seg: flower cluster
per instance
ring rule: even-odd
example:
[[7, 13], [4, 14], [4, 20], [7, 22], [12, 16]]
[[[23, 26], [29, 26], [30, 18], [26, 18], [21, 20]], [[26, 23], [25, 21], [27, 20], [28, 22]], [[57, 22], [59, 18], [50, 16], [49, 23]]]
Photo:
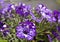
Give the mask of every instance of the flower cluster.
[[[19, 38], [20, 39], [21, 38], [21, 39], [33, 40], [38, 38], [33, 38], [36, 37], [36, 35], [38, 35], [39, 33], [43, 33], [41, 35], [44, 35], [48, 37], [48, 40], [51, 42], [53, 41], [53, 38], [51, 37], [51, 34], [53, 35], [53, 37], [57, 38], [58, 40], [60, 40], [60, 25], [59, 24], [60, 24], [60, 12], [56, 10], [54, 10], [53, 11], [47, 8], [45, 5], [42, 4], [39, 4], [34, 8], [34, 10], [31, 8], [31, 5], [27, 5], [23, 3], [19, 3], [18, 5], [12, 4], [11, 3], [6, 3], [4, 0], [0, 0], [1, 8], [0, 8], [0, 16], [2, 17], [0, 18], [1, 20], [0, 20], [0, 32], [2, 32], [3, 33], [3, 35], [5, 35], [10, 32], [10, 30], [7, 25], [9, 25], [13, 31], [13, 29], [17, 31], [14, 32], [17, 38], [17, 40]], [[45, 31], [49, 31], [49, 33], [43, 32], [43, 30], [42, 31], [37, 32], [38, 30], [37, 29], [42, 28], [40, 26], [42, 26], [43, 25], [44, 28], [48, 28], [48, 30]], [[47, 24], [47, 22], [49, 23], [50, 27], [47, 26], [47, 27], [46, 26], [44, 27], [44, 24]], [[9, 16], [12, 15], [17, 17], [13, 17], [13, 19]], [[3, 19], [1, 19], [2, 18], [4, 17], [5, 20], [7, 19], [7, 21], [3, 21]], [[36, 14], [39, 15], [39, 18], [37, 16], [35, 16]], [[54, 27], [53, 29], [55, 29], [55, 30], [52, 30], [52, 27]], [[13, 24], [13, 26], [11, 25], [11, 26], [9, 24]], [[12, 23], [12, 22], [16, 22], [16, 24], [15, 23]], [[58, 26], [55, 28], [54, 26]], [[40, 42], [44, 40], [40, 40]], [[28, 18], [28, 17], [31, 17], [31, 18]], [[48, 35], [45, 35], [45, 33]], [[9, 19], [11, 19], [11, 21]], [[19, 21], [19, 19], [21, 20]], [[17, 22], [18, 20], [19, 22]], [[43, 21], [43, 23], [41, 23]], [[8, 22], [11, 22], [11, 23]], [[7, 22], [7, 25], [6, 25]], [[21, 18], [21, 17], [23, 17]], [[11, 22], [11, 21], [13, 21]], [[4, 23], [4, 22], [6, 22]], [[51, 29], [51, 31], [50, 30]], [[57, 30], [55, 31], [55, 30]], [[11, 31], [11, 32], [13, 32]], [[51, 32], [51, 31], [53, 31]], [[52, 33], [50, 34], [50, 33]], [[20, 17], [20, 18], [19, 17]], [[18, 19], [19, 18], [19, 19]], [[16, 19], [17, 19], [17, 20]], [[22, 21], [21, 21], [22, 20]], [[47, 22], [46, 22], [47, 21]], [[39, 25], [38, 24], [39, 24]], [[38, 25], [38, 26], [37, 25]], [[59, 25], [59, 26], [58, 25]], [[45, 29], [44, 29], [45, 30]], [[13, 33], [12, 33], [13, 34]]]

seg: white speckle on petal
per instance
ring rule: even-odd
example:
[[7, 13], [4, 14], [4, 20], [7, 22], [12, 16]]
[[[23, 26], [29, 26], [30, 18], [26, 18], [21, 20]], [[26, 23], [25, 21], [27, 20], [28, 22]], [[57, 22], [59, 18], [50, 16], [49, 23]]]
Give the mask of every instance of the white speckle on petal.
[[23, 5], [24, 6], [25, 6], [24, 2]]
[[29, 36], [25, 34], [24, 34], [25, 37]]
[[35, 26], [32, 26], [32, 28], [35, 28]]
[[14, 10], [15, 10], [15, 6], [13, 5], [10, 7]]
[[7, 27], [7, 25], [3, 25], [3, 27]]
[[46, 17], [46, 14], [43, 12], [41, 12], [42, 16], [45, 17]]
[[39, 5], [40, 8], [42, 8], [42, 5]]
[[35, 26], [34, 22], [33, 25]]
[[25, 26], [28, 28], [29, 28], [29, 25]]

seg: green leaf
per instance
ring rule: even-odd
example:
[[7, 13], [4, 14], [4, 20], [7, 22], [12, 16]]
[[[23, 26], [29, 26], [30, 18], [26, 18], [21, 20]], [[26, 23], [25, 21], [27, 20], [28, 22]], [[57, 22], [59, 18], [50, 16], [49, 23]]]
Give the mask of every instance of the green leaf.
[[7, 42], [7, 40], [4, 40], [0, 38], [0, 42]]

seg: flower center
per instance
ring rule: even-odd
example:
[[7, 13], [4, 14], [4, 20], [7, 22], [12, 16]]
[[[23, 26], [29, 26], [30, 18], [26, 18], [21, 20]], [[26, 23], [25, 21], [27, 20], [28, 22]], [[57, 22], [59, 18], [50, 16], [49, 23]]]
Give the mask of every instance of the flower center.
[[29, 33], [27, 31], [23, 31], [24, 35], [25, 34]]

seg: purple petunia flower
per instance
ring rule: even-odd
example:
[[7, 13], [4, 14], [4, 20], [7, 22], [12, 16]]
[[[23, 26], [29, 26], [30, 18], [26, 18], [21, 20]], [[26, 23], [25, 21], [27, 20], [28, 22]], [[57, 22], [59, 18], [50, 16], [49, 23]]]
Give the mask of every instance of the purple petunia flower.
[[42, 4], [38, 4], [36, 7], [36, 11], [39, 15], [41, 12], [46, 12], [43, 10], [46, 10], [46, 6], [45, 6]]
[[48, 9], [47, 7], [42, 4], [38, 4], [40, 5], [37, 5], [36, 10], [36, 12], [42, 16], [42, 17], [46, 18], [49, 22], [53, 22], [56, 21], [55, 17], [52, 16], [52, 12], [53, 14], [52, 10]]
[[28, 40], [32, 40], [34, 37], [35, 35], [36, 37], [36, 28], [35, 24], [31, 22], [28, 20], [29, 21], [21, 22], [16, 28], [16, 32], [17, 30], [16, 35], [19, 39], [20, 38], [24, 39], [24, 38]]
[[8, 26], [2, 22], [0, 22], [0, 31], [2, 31]]
[[30, 10], [31, 6], [30, 5], [26, 5], [23, 3], [19, 3], [19, 6], [16, 6], [15, 10], [16, 8], [16, 13], [24, 17], [28, 16], [30, 13], [31, 8]]
[[57, 19], [55, 20], [60, 23], [60, 12], [56, 10], [54, 10], [53, 12], [53, 16]]
[[[1, 3], [0, 14], [1, 18], [4, 17], [5, 19], [8, 18], [13, 17], [12, 12], [12, 10], [15, 10], [15, 5], [13, 4], [8, 3], [4, 2], [5, 3]], [[3, 21], [4, 21], [4, 20], [3, 19]]]
[[13, 4], [8, 3], [5, 2], [1, 3], [0, 7], [1, 6], [0, 10], [0, 14], [6, 14], [7, 12], [12, 13], [10, 12], [14, 9], [12, 8], [15, 8], [15, 5]]
[[1, 31], [3, 35], [6, 36], [7, 36], [10, 31], [9, 31], [8, 27], [5, 23], [1, 22], [0, 23], [0, 33]]
[[47, 15], [49, 19], [49, 16], [51, 16], [52, 10], [48, 9], [45, 5], [41, 4], [38, 4], [36, 8], [36, 11], [39, 15], [40, 14], [44, 17], [46, 18]]

